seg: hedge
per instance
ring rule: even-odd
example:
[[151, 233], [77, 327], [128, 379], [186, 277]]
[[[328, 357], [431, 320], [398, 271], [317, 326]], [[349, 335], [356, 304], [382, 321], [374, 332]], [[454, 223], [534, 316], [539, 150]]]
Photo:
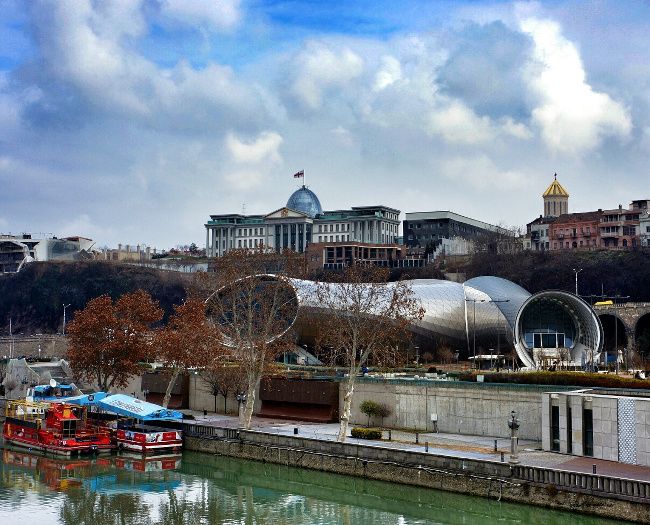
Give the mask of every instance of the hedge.
[[382, 440], [382, 432], [380, 429], [372, 428], [354, 427], [351, 431], [351, 435], [353, 438], [373, 440]]
[[[590, 387], [637, 389], [650, 389], [650, 381], [630, 378], [616, 375], [612, 373], [604, 374], [563, 371], [530, 371], [532, 372], [510, 373], [483, 373], [485, 383], [504, 383], [544, 385]], [[464, 381], [476, 382], [476, 372], [460, 374], [459, 380]]]

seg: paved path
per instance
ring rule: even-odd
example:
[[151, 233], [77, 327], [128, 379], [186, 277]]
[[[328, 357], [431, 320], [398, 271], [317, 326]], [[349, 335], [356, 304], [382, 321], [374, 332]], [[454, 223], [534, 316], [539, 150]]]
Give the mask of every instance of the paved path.
[[[480, 459], [500, 461], [502, 452], [506, 463], [509, 458], [510, 440], [505, 438], [441, 433], [416, 433], [392, 429], [390, 442], [388, 438], [388, 431], [384, 431], [384, 438], [380, 443], [348, 437], [346, 442], [369, 445], [376, 444], [381, 446], [403, 450], [425, 451], [426, 443], [430, 453], [472, 459]], [[629, 479], [650, 481], [650, 467], [645, 467], [585, 457], [579, 457], [541, 450], [541, 443], [528, 440], [519, 440], [519, 455], [521, 464], [526, 465], [587, 473], [591, 473], [595, 463], [598, 474], [617, 476]], [[250, 429], [284, 435], [294, 435], [294, 429], [298, 428], [298, 435], [303, 437], [335, 441], [338, 430], [338, 423], [314, 423], [268, 418], [253, 417]], [[201, 411], [183, 411], [193, 415], [197, 424], [230, 427], [235, 428], [239, 425], [237, 417], [210, 413], [205, 417]], [[497, 443], [497, 451], [494, 450], [495, 439]]]

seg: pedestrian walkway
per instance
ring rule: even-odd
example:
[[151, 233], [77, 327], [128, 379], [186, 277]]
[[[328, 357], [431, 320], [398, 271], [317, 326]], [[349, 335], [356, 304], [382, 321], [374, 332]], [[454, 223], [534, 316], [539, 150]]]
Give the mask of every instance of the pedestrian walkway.
[[[373, 445], [401, 450], [409, 450], [468, 459], [477, 459], [508, 462], [510, 455], [510, 439], [501, 437], [477, 436], [443, 433], [419, 433], [401, 430], [384, 430], [382, 441], [360, 440], [348, 436], [345, 442]], [[583, 473], [592, 473], [594, 464], [598, 474], [613, 476], [650, 482], [650, 468], [585, 457], [579, 457], [541, 450], [541, 443], [535, 441], [519, 439], [519, 461], [523, 465], [564, 470]], [[307, 438], [332, 441], [336, 440], [339, 427], [338, 423], [314, 423], [277, 419], [253, 417], [251, 424], [251, 430], [283, 435], [296, 435]], [[185, 410], [184, 412], [193, 416], [196, 424], [235, 428], [238, 426], [238, 418], [234, 416]]]

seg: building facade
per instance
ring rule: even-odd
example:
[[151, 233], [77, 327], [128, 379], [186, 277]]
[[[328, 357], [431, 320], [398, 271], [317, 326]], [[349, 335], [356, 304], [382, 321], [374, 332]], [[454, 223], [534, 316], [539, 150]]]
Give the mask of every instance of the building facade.
[[557, 174], [542, 196], [544, 214], [527, 224], [527, 232], [523, 240], [524, 248], [536, 251], [578, 249], [596, 249], [625, 250], [648, 245], [650, 237], [650, 227], [648, 216], [650, 199], [632, 201], [627, 209], [620, 205], [615, 209], [575, 213], [568, 213], [568, 204], [569, 194], [557, 179]]
[[465, 255], [471, 252], [474, 241], [483, 235], [496, 233], [503, 234], [508, 233], [505, 229], [449, 211], [433, 211], [429, 212], [422, 212], [406, 213], [403, 236], [405, 245], [412, 251], [427, 251], [434, 254], [439, 250], [451, 251], [455, 255]]
[[549, 230], [550, 250], [574, 249], [579, 248], [583, 249], [588, 248], [595, 249], [600, 246], [600, 236], [601, 212], [587, 212], [585, 213], [579, 213], [565, 214], [555, 218], [553, 222], [549, 224]]
[[383, 205], [355, 207], [347, 210], [323, 211], [319, 200], [315, 193], [303, 185], [290, 196], [286, 206], [265, 215], [242, 215], [238, 214], [210, 215], [210, 220], [205, 224], [206, 232], [206, 256], [211, 257], [220, 257], [232, 249], [256, 249], [260, 247], [276, 251], [287, 249], [301, 253], [305, 252], [308, 246], [313, 243], [337, 243], [346, 242], [380, 244], [394, 244], [397, 239], [400, 222], [400, 211]]
[[640, 214], [639, 223], [640, 240], [641, 246], [646, 247], [650, 247], [650, 213], [647, 209], [646, 211]]
[[376, 266], [392, 268], [409, 267], [418, 267], [424, 265], [424, 259], [418, 258], [409, 258], [405, 257], [406, 247], [396, 244], [374, 244], [349, 241], [341, 241], [332, 243], [318, 242], [310, 244], [306, 251], [307, 265], [310, 270], [325, 269], [338, 269], [355, 263], [368, 264]]
[[95, 256], [91, 251], [95, 243], [90, 239], [77, 236], [73, 237], [59, 238], [53, 236], [43, 237], [25, 233], [21, 235], [0, 235], [0, 273], [16, 273], [27, 263], [34, 261], [69, 261], [91, 259]]

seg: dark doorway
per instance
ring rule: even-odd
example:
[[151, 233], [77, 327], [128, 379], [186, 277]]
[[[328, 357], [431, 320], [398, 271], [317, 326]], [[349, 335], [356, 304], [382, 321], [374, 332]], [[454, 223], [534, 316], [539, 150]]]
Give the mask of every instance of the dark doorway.
[[591, 409], [584, 408], [583, 411], [583, 455], [588, 456], [593, 456], [593, 413]]

